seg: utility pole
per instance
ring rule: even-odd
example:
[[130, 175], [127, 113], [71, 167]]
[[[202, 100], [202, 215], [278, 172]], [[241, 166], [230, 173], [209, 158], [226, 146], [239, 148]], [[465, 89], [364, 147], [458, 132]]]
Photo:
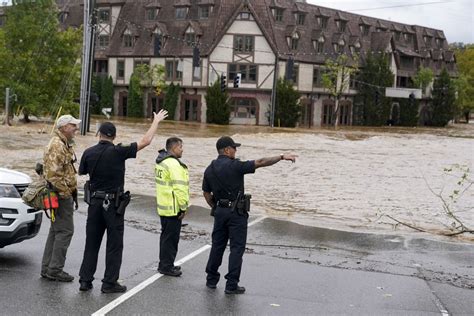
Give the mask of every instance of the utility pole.
[[80, 112], [81, 126], [80, 131], [81, 135], [85, 135], [88, 130], [89, 132], [90, 120], [90, 95], [91, 87], [92, 69], [94, 52], [95, 26], [94, 16], [95, 0], [84, 0], [84, 20], [83, 25], [84, 29], [83, 42], [82, 67], [81, 78]]
[[9, 108], [10, 92], [10, 88], [6, 88], [6, 92], [5, 107], [5, 116], [4, 125], [12, 126], [9, 120], [10, 118]]
[[270, 121], [270, 125], [273, 129], [274, 125], [275, 116], [276, 102], [276, 93], [278, 78], [278, 66], [279, 68], [278, 61], [278, 54], [276, 54], [275, 57], [274, 74], [274, 78], [272, 91], [271, 98], [271, 104], [270, 115], [269, 119]]

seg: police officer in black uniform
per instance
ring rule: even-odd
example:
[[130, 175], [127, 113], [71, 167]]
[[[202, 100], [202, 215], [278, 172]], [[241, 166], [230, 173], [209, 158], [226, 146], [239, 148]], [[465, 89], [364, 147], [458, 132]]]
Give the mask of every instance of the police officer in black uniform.
[[82, 264], [80, 270], [80, 290], [85, 292], [93, 288], [92, 283], [97, 266], [98, 254], [103, 236], [107, 230], [106, 261], [106, 267], [101, 292], [107, 293], [125, 292], [127, 288], [117, 282], [119, 276], [122, 259], [124, 226], [124, 211], [130, 197], [124, 190], [125, 161], [130, 158], [136, 158], [137, 152], [150, 144], [157, 130], [160, 121], [167, 117], [167, 111], [161, 110], [158, 114], [154, 112], [154, 119], [150, 128], [139, 141], [126, 145], [121, 144], [113, 145], [116, 134], [116, 128], [111, 122], [102, 123], [98, 131], [100, 135], [98, 144], [86, 149], [81, 159], [79, 170], [80, 175], [90, 174], [90, 197], [86, 230], [86, 242]]
[[242, 259], [245, 250], [247, 233], [248, 211], [244, 206], [250, 196], [244, 194], [244, 175], [254, 173], [257, 168], [270, 166], [282, 160], [289, 160], [295, 163], [296, 155], [288, 154], [248, 161], [241, 161], [235, 158], [237, 149], [241, 144], [235, 142], [229, 136], [224, 136], [218, 139], [216, 146], [219, 155], [205, 170], [202, 187], [204, 197], [213, 210], [214, 224], [212, 235], [212, 246], [206, 268], [207, 278], [206, 287], [215, 289], [220, 277], [218, 270], [222, 262], [222, 257], [228, 241], [230, 240], [229, 271], [225, 277], [227, 280], [225, 288], [225, 294], [241, 294], [245, 293], [245, 288], [238, 285], [241, 271]]

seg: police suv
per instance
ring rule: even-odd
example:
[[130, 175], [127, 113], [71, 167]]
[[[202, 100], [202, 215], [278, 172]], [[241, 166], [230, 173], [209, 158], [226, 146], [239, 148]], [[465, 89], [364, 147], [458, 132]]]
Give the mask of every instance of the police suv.
[[5, 246], [23, 241], [23, 240], [32, 238], [38, 234], [42, 221], [42, 211], [38, 211], [29, 207], [22, 201], [21, 197], [31, 180], [29, 176], [23, 173], [4, 168], [0, 168], [0, 249]]

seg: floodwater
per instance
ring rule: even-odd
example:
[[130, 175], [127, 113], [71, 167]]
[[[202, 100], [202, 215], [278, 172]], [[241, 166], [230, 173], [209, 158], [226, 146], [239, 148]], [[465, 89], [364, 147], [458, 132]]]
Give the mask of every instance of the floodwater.
[[[201, 189], [202, 175], [205, 168], [216, 156], [215, 143], [220, 135], [229, 135], [242, 144], [236, 155], [243, 160], [277, 155], [290, 152], [299, 155], [296, 163], [282, 161], [273, 166], [256, 170], [255, 175], [246, 175], [246, 191], [252, 195], [252, 212], [314, 226], [357, 231], [389, 231], [395, 229], [408, 232], [412, 230], [397, 224], [385, 214], [409, 224], [432, 230], [445, 230], [451, 223], [443, 209], [443, 201], [436, 195], [440, 194], [455, 213], [468, 227], [474, 227], [474, 185], [453, 201], [449, 196], [457, 189], [461, 194], [467, 183], [458, 184], [465, 170], [469, 168], [469, 179], [473, 181], [474, 153], [474, 124], [460, 125], [443, 129], [411, 128], [342, 128], [336, 131], [332, 129], [271, 129], [267, 127], [227, 126], [207, 126], [202, 124], [163, 122], [152, 144], [140, 152], [137, 159], [127, 162], [126, 187], [134, 194], [155, 195], [154, 176], [154, 161], [159, 150], [169, 136], [178, 136], [184, 140], [184, 151], [182, 160], [189, 166], [192, 203], [205, 206]], [[42, 123], [23, 124], [17, 123], [12, 127], [0, 126], [0, 166], [16, 169], [32, 175], [35, 162], [41, 160], [43, 149], [48, 142], [51, 125]], [[118, 130], [117, 141], [125, 143], [139, 140], [150, 124], [147, 120], [115, 120]], [[78, 159], [86, 148], [96, 143], [95, 133], [97, 120], [93, 118], [90, 133], [86, 136], [76, 136]], [[80, 185], [85, 181], [86, 177], [79, 177]], [[455, 166], [451, 172], [444, 171]]]

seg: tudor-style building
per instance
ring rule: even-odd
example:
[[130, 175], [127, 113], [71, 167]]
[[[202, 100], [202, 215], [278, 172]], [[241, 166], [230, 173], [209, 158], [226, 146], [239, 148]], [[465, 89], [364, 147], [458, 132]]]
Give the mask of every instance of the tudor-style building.
[[[445, 66], [453, 76], [456, 72], [455, 56], [449, 48], [443, 31], [415, 25], [409, 25], [373, 18], [321, 7], [296, 0], [156, 0], [140, 1], [128, 0], [96, 0], [98, 22], [94, 66], [95, 73], [111, 75], [115, 86], [114, 114], [127, 115], [127, 90], [130, 77], [135, 67], [140, 64], [163, 65], [167, 82], [179, 83], [182, 88], [175, 120], [206, 122], [206, 88], [217, 80], [221, 74], [226, 74], [232, 104], [231, 124], [246, 124], [267, 125], [269, 121], [271, 98], [274, 76], [284, 77], [289, 57], [294, 59], [293, 80], [295, 87], [301, 94], [302, 115], [301, 124], [308, 127], [329, 124], [334, 108], [334, 102], [322, 86], [321, 77], [326, 59], [342, 54], [364, 54], [370, 51], [387, 53], [391, 58], [391, 66], [394, 77], [395, 87], [406, 87], [420, 66], [431, 68], [436, 76]], [[58, 0], [61, 20], [67, 26], [79, 26], [82, 22], [82, 0]], [[352, 99], [356, 92], [352, 86], [346, 92], [340, 103], [339, 121], [341, 125], [352, 125]], [[144, 99], [145, 114], [149, 116], [161, 106], [164, 97], [150, 93]], [[200, 57], [200, 68], [193, 69], [193, 46], [199, 47]], [[233, 88], [232, 82], [237, 73], [242, 74], [240, 88]]]

